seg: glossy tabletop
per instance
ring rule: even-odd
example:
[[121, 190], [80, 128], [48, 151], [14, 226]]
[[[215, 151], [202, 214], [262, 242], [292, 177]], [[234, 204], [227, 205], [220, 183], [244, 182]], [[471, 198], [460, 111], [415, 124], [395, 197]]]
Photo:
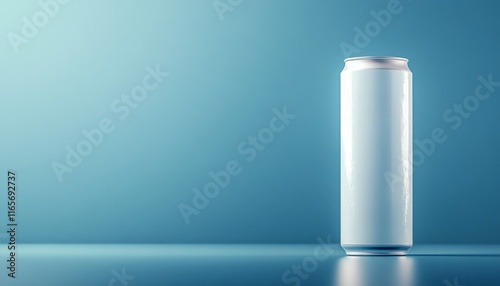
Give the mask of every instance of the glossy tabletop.
[[6, 246], [1, 245], [2, 267], [0, 279], [0, 285], [47, 286], [70, 285], [263, 285], [344, 285], [352, 286], [373, 285], [389, 286], [394, 285], [444, 285], [449, 286], [500, 285], [500, 246], [490, 245], [481, 246], [473, 245], [428, 245], [414, 246], [410, 251], [408, 256], [346, 256], [339, 245], [326, 244], [310, 245], [99, 245], [61, 245], [33, 244], [18, 246], [15, 279], [7, 277]]

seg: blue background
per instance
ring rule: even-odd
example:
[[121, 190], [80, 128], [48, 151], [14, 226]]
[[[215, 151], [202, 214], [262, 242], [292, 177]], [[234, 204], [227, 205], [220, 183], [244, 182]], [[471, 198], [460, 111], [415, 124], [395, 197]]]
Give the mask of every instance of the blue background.
[[[339, 179], [340, 167], [339, 76], [345, 56], [339, 47], [342, 42], [353, 44], [356, 26], [363, 28], [373, 17], [369, 11], [385, 9], [389, 1], [244, 1], [219, 18], [211, 1], [73, 1], [67, 4], [16, 53], [7, 36], [10, 32], [21, 34], [22, 17], [31, 18], [40, 8], [36, 1], [2, 3], [0, 13], [0, 95], [1, 170], [14, 169], [18, 171], [18, 201], [19, 243], [315, 243], [316, 237], [330, 235], [339, 240]], [[455, 130], [442, 117], [445, 111], [474, 93], [480, 75], [500, 81], [499, 4], [493, 1], [400, 1], [402, 9], [357, 55], [391, 55], [409, 58], [414, 77], [414, 139], [428, 139], [435, 128], [442, 128], [448, 137], [414, 172], [414, 243], [497, 243], [500, 239], [499, 201], [500, 88]], [[60, 183], [51, 166], [54, 161], [64, 162], [66, 145], [74, 147], [83, 139], [82, 130], [96, 128], [102, 118], [111, 118], [116, 128]], [[192, 204], [193, 188], [201, 188], [211, 180], [209, 172], [223, 170], [230, 159], [238, 161], [243, 171], [186, 225], [178, 204]], [[124, 121], [109, 109], [112, 102], [141, 82], [149, 65], [171, 73]], [[236, 150], [239, 144], [268, 125], [274, 110], [284, 108], [296, 116], [250, 163]], [[5, 194], [1, 196], [0, 213], [6, 213]], [[2, 174], [0, 184], [6, 186], [6, 176]], [[5, 225], [5, 215], [0, 215], [0, 224]]]

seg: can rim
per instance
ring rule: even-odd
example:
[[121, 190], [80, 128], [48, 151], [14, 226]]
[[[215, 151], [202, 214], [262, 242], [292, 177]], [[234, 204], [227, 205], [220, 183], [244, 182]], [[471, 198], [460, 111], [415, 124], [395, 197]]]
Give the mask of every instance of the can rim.
[[408, 62], [410, 61], [406, 58], [401, 57], [385, 56], [361, 56], [359, 57], [355, 57], [347, 58], [343, 61], [346, 62], [351, 61], [366, 60], [370, 60], [385, 61], [394, 60]]

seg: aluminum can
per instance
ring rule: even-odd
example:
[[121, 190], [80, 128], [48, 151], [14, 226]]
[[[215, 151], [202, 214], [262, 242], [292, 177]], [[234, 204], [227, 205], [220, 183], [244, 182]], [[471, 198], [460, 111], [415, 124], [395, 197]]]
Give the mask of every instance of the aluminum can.
[[404, 58], [375, 56], [347, 58], [341, 76], [341, 245], [348, 255], [406, 255], [413, 243], [412, 178], [412, 74], [408, 67], [408, 60]]

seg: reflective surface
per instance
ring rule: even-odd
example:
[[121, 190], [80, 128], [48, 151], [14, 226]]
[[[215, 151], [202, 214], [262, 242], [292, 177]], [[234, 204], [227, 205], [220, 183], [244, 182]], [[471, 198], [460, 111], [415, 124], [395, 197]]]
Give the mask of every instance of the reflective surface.
[[[500, 285], [500, 246], [416, 246], [411, 249], [408, 256], [362, 257], [347, 257], [338, 245], [296, 245], [20, 245], [18, 255], [16, 279], [6, 278], [5, 267], [1, 268], [0, 285], [52, 285], [253, 285], [346, 285], [350, 286], [373, 285], [447, 285], [460, 286], [481, 285]], [[5, 266], [6, 248], [2, 246], [2, 266]]]

